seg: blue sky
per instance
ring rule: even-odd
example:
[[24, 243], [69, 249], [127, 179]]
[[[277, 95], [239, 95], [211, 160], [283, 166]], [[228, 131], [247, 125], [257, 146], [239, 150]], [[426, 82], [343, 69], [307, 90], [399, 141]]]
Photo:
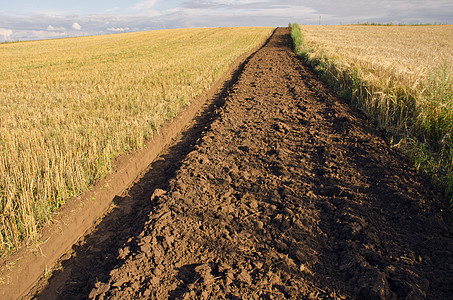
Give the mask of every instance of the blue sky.
[[13, 0], [1, 5], [0, 12], [15, 14], [52, 13], [67, 14], [80, 14], [84, 15], [95, 14], [110, 14], [115, 13], [123, 14], [127, 13], [132, 14], [139, 14], [144, 12], [139, 10], [145, 6], [152, 7], [156, 10], [166, 10], [177, 6], [183, 2], [183, 0], [177, 1], [168, 1], [163, 0], [159, 1], [138, 1], [116, 0], [109, 1], [107, 0], [91, 0], [68, 1], [46, 0], [21, 0], [15, 1]]
[[290, 22], [297, 22], [303, 24], [318, 24], [319, 20], [324, 24], [348, 24], [360, 22], [429, 23], [453, 23], [453, 1], [449, 0], [346, 0], [342, 1], [332, 0], [137, 0], [79, 0], [75, 1], [39, 0], [4, 0], [0, 4], [0, 41], [31, 40], [124, 32], [174, 28], [242, 26], [285, 26]]

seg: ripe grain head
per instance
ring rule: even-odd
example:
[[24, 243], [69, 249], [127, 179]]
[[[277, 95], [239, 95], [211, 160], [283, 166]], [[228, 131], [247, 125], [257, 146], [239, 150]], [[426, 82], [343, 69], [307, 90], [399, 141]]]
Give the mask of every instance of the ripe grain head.
[[347, 26], [301, 26], [305, 43], [299, 48], [303, 56], [321, 72], [323, 77], [355, 103], [398, 141], [397, 145], [413, 159], [416, 166], [420, 171], [428, 175], [446, 191], [446, 195], [453, 201], [453, 68], [453, 25], [403, 26], [367, 26], [349, 25]]
[[261, 44], [272, 32], [273, 28], [211, 28], [155, 31], [77, 38], [5, 44], [0, 44], [0, 254], [4, 254], [18, 245], [24, 240], [29, 242], [36, 239], [38, 228], [48, 219], [52, 212], [68, 198], [79, 194], [91, 187], [94, 181], [110, 171], [112, 158], [128, 151], [140, 148], [156, 129], [174, 116], [196, 96], [210, 87], [213, 82], [223, 74], [237, 57]]
[[453, 65], [453, 38], [453, 25], [431, 26], [372, 26], [346, 25], [344, 26], [301, 26], [307, 44], [312, 48], [322, 50], [328, 57], [333, 57], [347, 65], [354, 65], [367, 72], [370, 80], [380, 80], [381, 75], [391, 76], [411, 86], [417, 86], [422, 80], [426, 79], [432, 69], [448, 62]]

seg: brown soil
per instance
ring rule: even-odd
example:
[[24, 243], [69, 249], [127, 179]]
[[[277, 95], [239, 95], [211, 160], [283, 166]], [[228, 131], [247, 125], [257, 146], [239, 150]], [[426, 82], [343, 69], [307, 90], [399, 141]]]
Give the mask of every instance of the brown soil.
[[249, 59], [235, 84], [228, 88], [225, 96], [212, 103], [189, 130], [151, 166], [148, 172], [121, 197], [117, 198], [116, 205], [91, 234], [78, 242], [49, 279], [43, 281], [28, 295], [43, 299], [102, 299], [177, 298], [200, 299], [218, 298], [235, 299], [345, 299], [349, 298], [378, 299], [453, 299], [453, 245], [451, 216], [445, 211], [446, 201], [425, 179], [417, 175], [405, 158], [385, 143], [381, 135], [364, 116], [336, 97], [292, 52], [288, 29], [279, 28], [267, 44]]
[[[225, 95], [227, 88], [236, 81], [249, 56], [262, 47], [260, 46], [255, 49], [243, 54], [230, 64], [228, 71], [224, 74], [208, 89], [191, 101], [191, 104], [182, 111], [172, 120], [159, 129], [147, 143], [145, 148], [118, 157], [113, 164], [114, 172], [101, 179], [97, 180], [93, 188], [82, 195], [70, 199], [54, 213], [51, 222], [45, 225], [39, 234], [42, 242], [30, 247], [24, 245], [8, 256], [0, 259], [0, 299], [18, 299], [29, 291], [36, 283], [43, 273], [48, 273], [49, 267], [54, 266], [61, 258], [82, 236], [93, 232], [96, 226], [96, 222], [112, 209], [111, 205], [114, 200], [121, 199], [117, 195], [123, 194], [137, 178], [141, 178], [152, 162], [167, 149], [184, 130], [192, 128], [185, 133], [184, 142], [173, 148], [170, 153], [165, 155], [167, 162], [171, 156], [173, 162], [180, 161], [187, 152], [189, 144], [193, 144], [200, 132], [197, 128], [201, 126], [193, 126], [195, 122], [206, 124], [210, 112], [218, 106]], [[104, 223], [113, 222], [108, 220], [116, 219], [123, 220], [129, 211], [129, 207], [137, 201], [124, 201], [119, 204], [119, 212], [115, 208], [109, 218], [104, 220]], [[153, 165], [154, 170], [162, 168], [159, 161]], [[154, 182], [163, 182], [163, 179], [157, 176]], [[103, 236], [102, 230], [97, 230], [96, 236]], [[106, 227], [109, 232], [116, 229]], [[46, 281], [41, 280], [38, 287]], [[184, 152], [176, 151], [184, 148]], [[164, 168], [168, 168], [168, 162]]]

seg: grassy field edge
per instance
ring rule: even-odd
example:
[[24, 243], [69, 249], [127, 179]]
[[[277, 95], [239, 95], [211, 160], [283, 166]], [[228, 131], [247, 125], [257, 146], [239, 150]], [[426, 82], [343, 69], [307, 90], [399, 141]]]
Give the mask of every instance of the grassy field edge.
[[387, 138], [390, 144], [402, 150], [411, 160], [419, 172], [429, 177], [435, 185], [443, 191], [450, 202], [450, 211], [453, 206], [453, 107], [451, 99], [453, 99], [453, 79], [451, 66], [446, 63], [441, 67], [431, 70], [428, 80], [415, 89], [411, 87], [397, 84], [384, 86], [374, 85], [366, 81], [362, 69], [351, 66], [347, 66], [326, 55], [318, 49], [311, 49], [305, 41], [300, 26], [294, 22], [291, 26], [291, 34], [296, 54], [315, 70], [340, 96], [362, 111], [381, 128], [385, 130]]

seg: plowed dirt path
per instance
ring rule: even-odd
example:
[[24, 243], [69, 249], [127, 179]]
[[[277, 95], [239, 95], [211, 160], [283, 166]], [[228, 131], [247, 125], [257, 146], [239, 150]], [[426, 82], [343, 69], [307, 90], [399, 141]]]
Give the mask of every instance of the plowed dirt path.
[[78, 244], [49, 280], [47, 286], [34, 289], [35, 296], [42, 299], [66, 299], [85, 298], [108, 299], [176, 298], [199, 299], [346, 299], [353, 298], [376, 299], [448, 299], [453, 297], [453, 246], [451, 218], [445, 210], [446, 202], [410, 165], [398, 152], [390, 148], [365, 117], [337, 98], [293, 53], [288, 29], [279, 27], [267, 44], [250, 58], [236, 82], [225, 97], [214, 103], [189, 131], [150, 168], [149, 172], [118, 201], [118, 205], [93, 233]]

